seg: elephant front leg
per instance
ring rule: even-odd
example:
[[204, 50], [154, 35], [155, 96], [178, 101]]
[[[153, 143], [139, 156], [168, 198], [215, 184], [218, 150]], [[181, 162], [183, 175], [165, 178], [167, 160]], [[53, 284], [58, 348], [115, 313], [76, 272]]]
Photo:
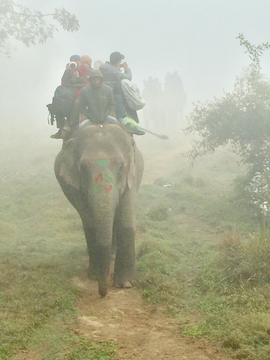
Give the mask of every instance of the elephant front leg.
[[119, 222], [117, 225], [117, 249], [115, 261], [114, 278], [114, 285], [122, 287], [130, 287], [133, 282], [134, 282], [135, 278], [135, 233], [133, 228], [127, 228], [123, 227]]
[[88, 276], [93, 280], [97, 280], [98, 276], [98, 270], [99, 266], [98, 259], [98, 250], [96, 244], [96, 235], [95, 228], [85, 226], [84, 224], [83, 226], [86, 240], [87, 244], [87, 249], [89, 257], [89, 259]]

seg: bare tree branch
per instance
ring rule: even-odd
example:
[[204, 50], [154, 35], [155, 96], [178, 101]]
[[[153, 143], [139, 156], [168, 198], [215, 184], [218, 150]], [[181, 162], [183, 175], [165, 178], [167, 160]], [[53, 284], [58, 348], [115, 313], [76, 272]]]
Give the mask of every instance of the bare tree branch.
[[[11, 37], [23, 43], [28, 47], [37, 43], [45, 43], [49, 38], [53, 38], [54, 32], [58, 30], [57, 23], [66, 31], [72, 32], [79, 30], [79, 23], [75, 15], [71, 14], [65, 8], [55, 9], [53, 13], [48, 14], [44, 14], [39, 11], [31, 10], [27, 7], [15, 3], [11, 0], [0, 0], [0, 52], [9, 56], [9, 52], [7, 48], [7, 42]], [[45, 21], [44, 17], [52, 17], [53, 22], [49, 23]]]

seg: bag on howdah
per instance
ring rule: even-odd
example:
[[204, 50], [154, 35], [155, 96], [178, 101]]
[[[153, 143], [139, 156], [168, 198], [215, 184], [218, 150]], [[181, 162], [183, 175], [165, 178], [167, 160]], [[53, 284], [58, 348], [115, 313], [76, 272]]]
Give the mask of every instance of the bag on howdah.
[[123, 79], [122, 81], [121, 79], [121, 84], [122, 90], [129, 107], [134, 110], [138, 110], [142, 109], [145, 105], [145, 102], [141, 96], [140, 93], [139, 89], [137, 85], [131, 81], [127, 79]]
[[72, 108], [73, 103], [76, 98], [76, 91], [77, 90], [72, 87], [65, 85], [61, 85], [56, 88], [53, 99], [52, 100], [52, 113], [55, 115], [69, 116], [70, 113]]

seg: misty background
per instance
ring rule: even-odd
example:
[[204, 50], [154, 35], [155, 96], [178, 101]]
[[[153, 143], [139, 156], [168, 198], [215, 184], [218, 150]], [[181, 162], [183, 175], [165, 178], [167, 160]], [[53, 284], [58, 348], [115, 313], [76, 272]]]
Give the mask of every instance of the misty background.
[[[46, 104], [50, 103], [55, 89], [59, 84], [66, 65], [71, 54], [90, 55], [94, 61], [98, 60], [107, 61], [111, 52], [118, 51], [124, 54], [133, 74], [133, 80], [143, 91], [143, 81], [150, 77], [157, 78], [163, 85], [166, 74], [176, 71], [181, 76], [187, 98], [185, 109], [186, 116], [192, 108], [192, 102], [210, 100], [232, 90], [235, 79], [250, 62], [248, 56], [236, 37], [241, 32], [252, 45], [270, 41], [270, 8], [268, 0], [204, 0], [174, 1], [140, 0], [110, 1], [106, 0], [77, 2], [64, 0], [48, 0], [44, 2], [25, 0], [18, 3], [45, 13], [51, 13], [56, 8], [64, 7], [68, 11], [76, 15], [80, 24], [80, 31], [72, 33], [65, 32], [59, 26], [59, 32], [45, 44], [38, 44], [29, 48], [12, 39], [7, 45], [11, 53], [11, 59], [0, 53], [1, 62], [0, 71], [1, 80], [0, 97], [2, 160], [8, 160], [9, 152], [17, 145], [20, 149], [20, 156], [24, 157], [25, 146], [36, 151], [42, 146], [52, 150], [55, 154], [61, 147], [61, 142], [50, 139], [49, 135], [55, 132], [56, 128], [48, 125]], [[263, 73], [270, 76], [270, 52], [266, 51], [261, 61]], [[146, 135], [141, 141], [150, 142], [150, 135]]]

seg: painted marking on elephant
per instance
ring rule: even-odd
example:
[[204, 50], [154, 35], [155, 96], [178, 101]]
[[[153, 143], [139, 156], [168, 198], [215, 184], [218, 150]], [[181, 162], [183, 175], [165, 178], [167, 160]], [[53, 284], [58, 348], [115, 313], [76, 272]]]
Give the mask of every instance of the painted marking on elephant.
[[112, 167], [116, 166], [119, 160], [117, 159], [113, 160], [111, 160], [111, 162], [110, 166]]
[[107, 159], [99, 159], [101, 160], [97, 160], [99, 166], [106, 166], [108, 161]]
[[113, 179], [107, 174], [105, 174], [99, 173], [94, 180], [95, 180], [96, 190], [99, 193], [105, 192], [107, 195], [113, 188]]
[[122, 158], [112, 158], [110, 159], [102, 159], [88, 160], [87, 162], [90, 167], [93, 167], [95, 163], [100, 166], [103, 167], [107, 166], [114, 167], [120, 162], [124, 161], [123, 160]]

